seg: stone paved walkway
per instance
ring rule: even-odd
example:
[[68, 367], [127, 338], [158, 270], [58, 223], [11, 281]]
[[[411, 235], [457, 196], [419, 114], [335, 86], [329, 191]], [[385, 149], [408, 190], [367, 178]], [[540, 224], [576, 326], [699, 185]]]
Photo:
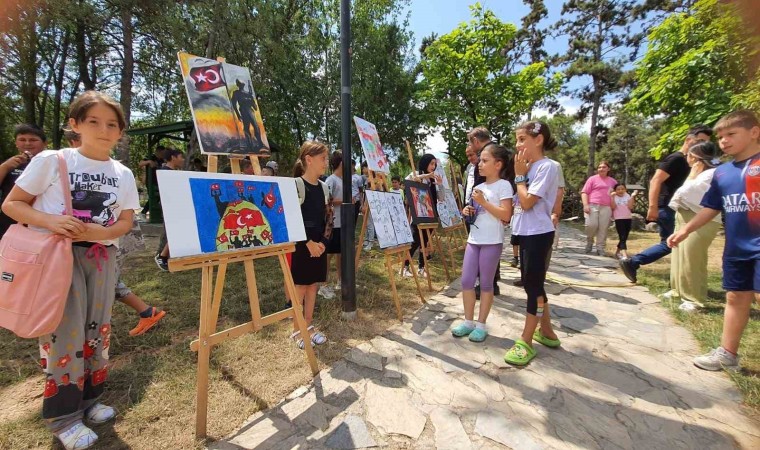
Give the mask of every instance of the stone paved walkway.
[[555, 325], [563, 346], [555, 351], [536, 344], [539, 354], [527, 368], [517, 369], [504, 364], [502, 356], [522, 330], [525, 311], [523, 291], [510, 285], [518, 272], [502, 264], [502, 295], [496, 301], [489, 320], [489, 337], [482, 345], [451, 337], [450, 327], [463, 316], [458, 282], [434, 297], [424, 307], [382, 335], [350, 351], [343, 360], [319, 374], [311, 385], [300, 388], [276, 407], [253, 416], [226, 440], [209, 445], [214, 449], [362, 448], [517, 449], [565, 448], [602, 449], [701, 449], [760, 448], [760, 424], [738, 405], [742, 398], [726, 374], [705, 372], [690, 363], [698, 348], [688, 331], [677, 325], [654, 297], [641, 287], [628, 286], [611, 258], [583, 255], [580, 232], [563, 228], [562, 248], [553, 257], [550, 273], [556, 281], [570, 280], [623, 287], [590, 287], [551, 282], [547, 285]]

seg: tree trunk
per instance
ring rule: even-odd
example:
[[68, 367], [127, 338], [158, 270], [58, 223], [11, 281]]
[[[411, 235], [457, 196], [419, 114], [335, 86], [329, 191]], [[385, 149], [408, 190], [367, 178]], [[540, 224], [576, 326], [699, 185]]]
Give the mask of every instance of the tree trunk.
[[61, 117], [61, 105], [63, 90], [63, 83], [64, 79], [69, 47], [70, 35], [69, 31], [66, 31], [62, 44], [61, 55], [61, 61], [56, 71], [54, 82], [53, 120], [54, 126], [52, 132], [52, 139], [54, 148], [61, 148], [62, 138], [59, 125], [64, 118]]
[[589, 156], [588, 163], [588, 176], [592, 176], [595, 172], [596, 165], [595, 158], [598, 130], [599, 111], [601, 103], [601, 96], [599, 83], [595, 75], [594, 80], [594, 89], [592, 110], [590, 130]]
[[[84, 90], [90, 90], [95, 89], [95, 84], [90, 75], [88, 68], [88, 61], [86, 37], [86, 25], [82, 19], [76, 20], [75, 34], [76, 56], [79, 80], [84, 84]], [[78, 89], [75, 87], [74, 92]]]
[[23, 71], [23, 77], [21, 87], [21, 93], [23, 101], [24, 111], [24, 122], [31, 124], [43, 125], [37, 122], [36, 109], [36, 101], [39, 90], [36, 83], [38, 68], [37, 60], [38, 40], [36, 29], [36, 21], [32, 20], [25, 26], [29, 27], [25, 29], [23, 27], [19, 36], [19, 41], [23, 48], [19, 49], [20, 59], [19, 63]]
[[[132, 13], [128, 5], [122, 5], [120, 13], [120, 18], [123, 35], [123, 59], [121, 72], [120, 91], [120, 103], [125, 116], [127, 126], [129, 126], [131, 116], [132, 86], [134, 74], [134, 53], [133, 40]], [[129, 156], [129, 141], [126, 137], [120, 141], [116, 151], [117, 159], [128, 164]]]

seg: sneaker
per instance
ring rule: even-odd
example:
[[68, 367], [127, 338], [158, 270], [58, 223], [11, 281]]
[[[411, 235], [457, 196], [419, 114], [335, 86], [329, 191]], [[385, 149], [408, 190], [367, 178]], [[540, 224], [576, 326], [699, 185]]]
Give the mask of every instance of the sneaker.
[[92, 447], [98, 439], [98, 436], [81, 422], [77, 422], [68, 429], [56, 435], [66, 450], [80, 450]]
[[168, 258], [166, 258], [159, 255], [161, 254], [156, 254], [154, 260], [159, 269], [166, 272], [169, 271], [168, 262]]
[[637, 283], [637, 269], [633, 265], [632, 261], [629, 259], [620, 260], [620, 266], [625, 276], [633, 283]]
[[494, 296], [499, 296], [500, 294], [500, 288], [498, 283], [497, 282], [494, 286], [494, 290], [493, 292]]
[[366, 251], [368, 251], [372, 250], [373, 247], [372, 243], [367, 243], [363, 246], [363, 250]]
[[331, 299], [335, 297], [335, 293], [334, 292], [329, 286], [325, 285], [324, 285], [320, 287], [318, 291], [318, 295], [326, 299]]
[[680, 296], [673, 290], [671, 290], [659, 295], [660, 298], [664, 300], [672, 300], [673, 298], [677, 298]]
[[475, 327], [469, 327], [464, 323], [466, 322], [463, 322], [458, 325], [452, 329], [452, 335], [456, 337], [462, 337], [467, 336], [472, 333], [475, 329]]
[[418, 272], [417, 270], [419, 276], [425, 276], [425, 268], [423, 267], [418, 268]]
[[483, 342], [486, 338], [488, 334], [486, 330], [481, 328], [476, 327], [469, 335], [468, 339], [473, 342]]
[[409, 278], [413, 277], [413, 275], [409, 268], [410, 267], [405, 267], [402, 269], [401, 276], [405, 278]]
[[113, 420], [116, 416], [116, 410], [112, 407], [104, 405], [100, 403], [96, 403], [87, 409], [85, 413], [85, 416], [88, 421], [97, 424], [101, 424]]
[[140, 317], [137, 325], [133, 329], [129, 331], [129, 335], [133, 337], [141, 335], [148, 331], [158, 323], [166, 314], [166, 312], [153, 307], [151, 316], [147, 318]]
[[687, 300], [683, 300], [681, 304], [679, 305], [678, 309], [685, 312], [690, 313], [695, 311], [699, 308], [698, 307], [695, 303]]
[[510, 266], [514, 268], [520, 267], [519, 266], [519, 258], [517, 257], [513, 257], [511, 263], [510, 261]]
[[707, 354], [696, 357], [693, 361], [694, 365], [704, 370], [713, 371], [717, 371], [724, 369], [734, 371], [739, 370], [739, 359], [738, 355], [733, 355], [722, 347], [712, 350]]

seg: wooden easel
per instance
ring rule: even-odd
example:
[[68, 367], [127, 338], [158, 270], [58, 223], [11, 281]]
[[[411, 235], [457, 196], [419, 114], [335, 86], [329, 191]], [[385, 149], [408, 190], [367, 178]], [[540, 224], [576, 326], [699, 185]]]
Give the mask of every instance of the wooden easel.
[[[318, 364], [310, 340], [300, 301], [297, 295], [291, 272], [287, 262], [286, 255], [295, 251], [295, 243], [288, 243], [261, 247], [244, 249], [169, 259], [169, 271], [175, 272], [200, 268], [202, 277], [199, 337], [190, 344], [190, 350], [198, 352], [197, 386], [196, 397], [196, 438], [205, 438], [207, 433], [208, 393], [210, 356], [212, 347], [245, 334], [260, 331], [265, 326], [292, 318], [306, 344], [304, 348], [306, 359], [314, 376], [318, 373]], [[243, 263], [244, 267], [252, 320], [243, 324], [221, 331], [216, 330], [228, 264]], [[292, 307], [262, 318], [254, 264], [254, 260], [271, 257], [278, 258], [285, 282], [285, 288], [291, 299]], [[210, 155], [208, 159], [207, 172], [218, 173], [218, 156]], [[245, 157], [230, 157], [232, 174], [241, 174], [240, 161]], [[261, 175], [261, 169], [257, 155], [249, 155], [255, 175]]]
[[[405, 244], [399, 246], [383, 249], [385, 264], [388, 274], [388, 278], [391, 284], [392, 296], [396, 307], [398, 320], [402, 321], [403, 317], [399, 298], [396, 285], [396, 271], [393, 266], [395, 260], [401, 263], [401, 271], [406, 260], [412, 265], [412, 260], [410, 252], [411, 244]], [[355, 259], [355, 265], [357, 272], [360, 262], [359, 258], [363, 247], [363, 241], [367, 229], [369, 217], [369, 204], [366, 199], [362, 208], [363, 221], [358, 240]], [[387, 182], [387, 178], [384, 173], [377, 173], [368, 169], [368, 181], [372, 190], [378, 190], [389, 192], [389, 188]], [[422, 303], [427, 303], [421, 289], [417, 274], [414, 270], [412, 273]]]
[[[425, 262], [424, 271], [428, 284], [428, 290], [432, 292], [432, 282], [429, 269], [428, 252], [433, 250], [436, 246], [443, 265], [447, 280], [452, 280], [450, 273], [446, 256], [441, 247], [440, 241], [434, 233], [439, 227], [438, 223], [430, 224], [417, 224], [420, 242], [420, 248]], [[413, 155], [409, 141], [407, 139], [405, 143], [413, 175], [417, 170], [414, 163]], [[427, 238], [427, 244], [424, 239], [425, 235]]]

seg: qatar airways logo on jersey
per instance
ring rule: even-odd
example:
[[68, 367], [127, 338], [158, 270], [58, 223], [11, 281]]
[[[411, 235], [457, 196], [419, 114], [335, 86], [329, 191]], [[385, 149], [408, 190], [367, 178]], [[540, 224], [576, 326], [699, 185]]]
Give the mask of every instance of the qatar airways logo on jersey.
[[735, 194], [725, 195], [722, 197], [724, 209], [726, 213], [737, 213], [756, 212], [760, 212], [760, 192], [753, 192], [749, 194]]

